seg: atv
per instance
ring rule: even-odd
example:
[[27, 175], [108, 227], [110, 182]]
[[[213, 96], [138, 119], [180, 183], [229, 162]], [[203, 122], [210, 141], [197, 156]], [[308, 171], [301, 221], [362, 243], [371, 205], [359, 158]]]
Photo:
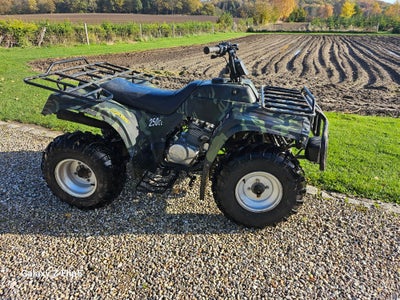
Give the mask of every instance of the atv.
[[43, 152], [41, 168], [47, 185], [59, 199], [79, 208], [94, 208], [109, 202], [118, 197], [123, 188], [127, 175], [127, 164], [130, 163], [138, 192], [163, 193], [170, 191], [178, 177], [185, 175], [190, 178], [190, 186], [200, 174], [199, 195], [203, 200], [209, 180], [216, 204], [225, 216], [237, 223], [249, 227], [261, 228], [284, 220], [299, 207], [306, 192], [306, 180], [298, 159], [305, 158], [319, 165], [321, 170], [325, 170], [328, 138], [328, 121], [310, 91], [305, 87], [300, 90], [269, 86], [256, 87], [247, 77], [248, 71], [237, 55], [238, 45], [228, 42], [222, 42], [215, 46], [204, 48], [204, 52], [214, 58], [225, 58], [228, 75], [208, 80], [197, 80], [176, 91], [158, 88], [152, 84], [155, 76], [106, 62], [90, 63], [85, 57], [53, 62], [45, 73], [23, 79], [26, 83], [52, 91], [42, 111], [43, 115], [55, 114], [58, 118], [98, 128], [101, 134], [78, 131], [64, 134], [54, 139]]

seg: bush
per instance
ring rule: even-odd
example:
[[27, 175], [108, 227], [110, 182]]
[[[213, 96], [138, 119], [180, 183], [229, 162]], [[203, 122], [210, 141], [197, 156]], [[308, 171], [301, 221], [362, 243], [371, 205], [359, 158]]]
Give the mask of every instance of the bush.
[[[151, 23], [139, 24], [135, 23], [119, 24], [115, 24], [108, 22], [104, 22], [98, 25], [87, 25], [89, 38], [90, 43], [111, 43], [121, 41], [126, 42], [152, 38], [179, 36], [207, 33], [214, 33], [216, 25], [211, 22], [196, 22], [190, 21], [188, 22], [174, 24], [170, 23]], [[50, 45], [65, 44], [65, 45], [86, 43], [86, 39], [84, 27], [84, 24], [73, 24], [69, 22], [57, 23], [42, 22], [36, 23], [24, 23], [20, 21], [0, 21], [0, 43], [3, 41], [2, 45], [9, 47], [31, 45], [36, 45], [42, 29], [45, 27], [46, 31], [44, 36], [43, 45]], [[230, 14], [226, 14], [220, 18], [220, 23], [218, 27], [222, 30], [231, 29], [233, 24], [233, 19]]]
[[217, 23], [218, 23], [221, 30], [227, 30], [232, 28], [234, 23], [233, 18], [233, 17], [229, 12], [225, 12], [218, 18]]
[[31, 45], [36, 36], [38, 29], [38, 25], [31, 23], [25, 23], [19, 20], [9, 20], [5, 21], [0, 21], [0, 34], [3, 38], [2, 37], [2, 41], [7, 47], [22, 46], [27, 46]]
[[46, 27], [46, 32], [44, 40], [44, 43], [47, 44], [53, 45], [54, 44], [67, 44], [72, 42], [70, 41], [74, 38], [75, 34], [75, 31], [73, 25], [69, 22], [64, 22], [62, 23], [56, 23], [58, 24], [50, 23], [42, 23], [42, 27]]

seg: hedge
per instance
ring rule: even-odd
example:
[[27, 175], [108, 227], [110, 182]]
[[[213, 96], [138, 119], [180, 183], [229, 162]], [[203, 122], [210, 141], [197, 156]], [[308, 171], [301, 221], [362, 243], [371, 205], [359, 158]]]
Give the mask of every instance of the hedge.
[[28, 23], [17, 20], [10, 20], [4, 21], [0, 20], [0, 46], [5, 47], [20, 47], [36, 45], [41, 45], [43, 46], [63, 44], [68, 45], [87, 43], [87, 37], [90, 43], [113, 43], [122, 41], [127, 42], [131, 42], [146, 39], [175, 36], [183, 36], [217, 32], [227, 30], [227, 28], [217, 23], [207, 22], [162, 23], [150, 23], [140, 24], [136, 23], [116, 24], [106, 22], [97, 25], [87, 24], [87, 34], [86, 35], [85, 24], [77, 24], [68, 22], [58, 23], [41, 22], [37, 23]]

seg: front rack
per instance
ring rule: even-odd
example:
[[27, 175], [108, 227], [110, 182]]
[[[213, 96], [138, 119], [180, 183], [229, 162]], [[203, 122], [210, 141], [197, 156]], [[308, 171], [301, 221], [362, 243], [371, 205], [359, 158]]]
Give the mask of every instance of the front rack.
[[317, 103], [311, 92], [305, 87], [301, 90], [290, 89], [268, 86], [263, 86], [261, 89], [261, 104], [262, 108], [272, 113], [291, 115], [297, 116], [309, 119], [311, 127], [311, 131], [313, 135], [320, 138], [320, 145], [319, 160], [320, 170], [324, 170], [326, 166], [326, 162], [328, 143], [328, 120]]
[[309, 90], [305, 87], [301, 90], [289, 89], [277, 87], [268, 86], [264, 86], [261, 90], [261, 99], [263, 108], [273, 113], [278, 113], [295, 115], [304, 116], [314, 116], [315, 112], [316, 102], [314, 97]]
[[141, 83], [152, 80], [154, 76], [144, 73], [135, 71], [128, 68], [104, 62], [89, 63], [87, 59], [83, 57], [58, 61], [51, 64], [45, 73], [23, 79], [25, 83], [55, 92], [82, 99], [93, 101], [106, 101], [112, 99], [114, 95], [101, 87], [101, 84], [117, 77], [121, 77], [130, 80], [135, 83]]

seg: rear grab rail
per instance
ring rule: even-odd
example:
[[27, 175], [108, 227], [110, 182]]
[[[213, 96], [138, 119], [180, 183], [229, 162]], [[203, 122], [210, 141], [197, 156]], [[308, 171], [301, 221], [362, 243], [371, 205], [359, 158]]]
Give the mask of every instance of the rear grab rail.
[[154, 77], [151, 75], [140, 72], [124, 67], [105, 62], [99, 62], [91, 63], [84, 57], [70, 59], [57, 61], [52, 63], [48, 68], [45, 73], [25, 78], [24, 82], [31, 85], [69, 96], [92, 101], [105, 101], [113, 99], [113, 94], [101, 87], [101, 84], [118, 77], [124, 78], [135, 83], [142, 83], [147, 81], [151, 81]]

